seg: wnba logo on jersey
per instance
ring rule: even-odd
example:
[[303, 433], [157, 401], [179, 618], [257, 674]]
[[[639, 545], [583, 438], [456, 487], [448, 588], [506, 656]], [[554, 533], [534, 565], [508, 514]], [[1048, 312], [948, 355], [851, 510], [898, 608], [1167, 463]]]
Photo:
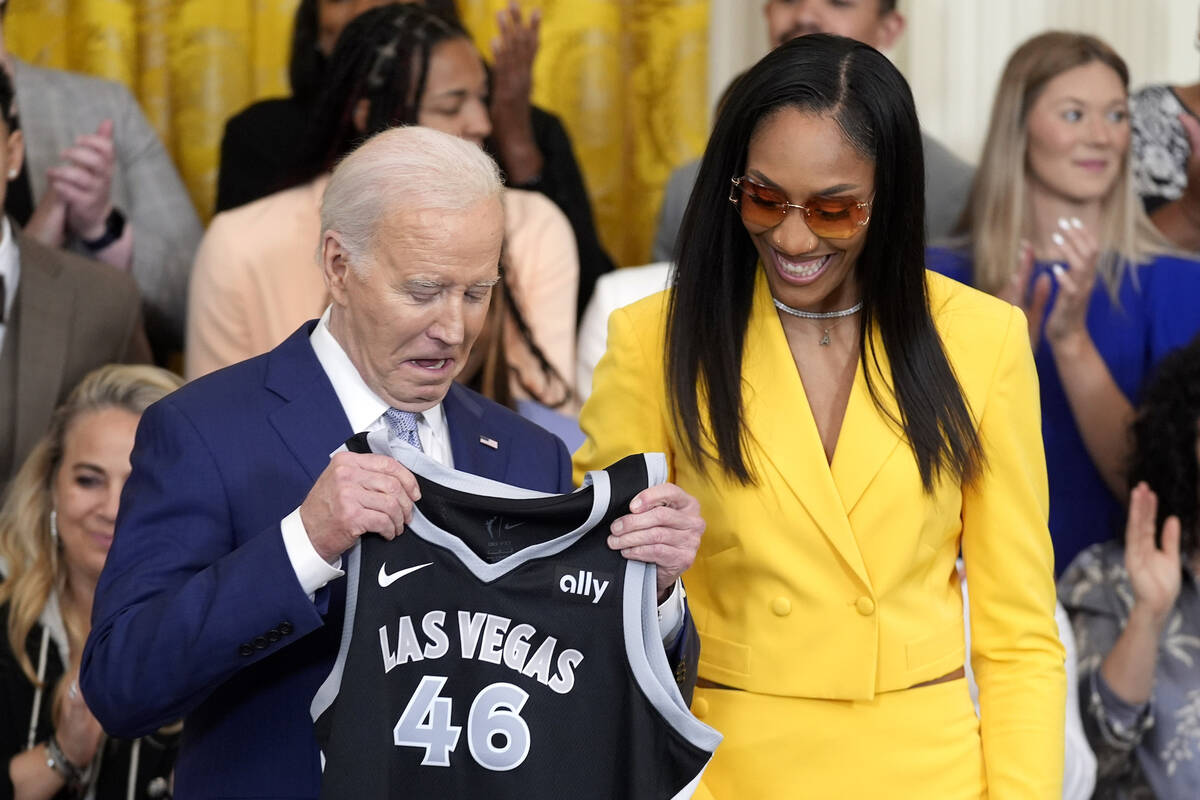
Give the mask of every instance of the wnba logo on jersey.
[[613, 575], [565, 566], [556, 568], [555, 581], [556, 592], [566, 594], [574, 599], [592, 604], [599, 604], [613, 581]]

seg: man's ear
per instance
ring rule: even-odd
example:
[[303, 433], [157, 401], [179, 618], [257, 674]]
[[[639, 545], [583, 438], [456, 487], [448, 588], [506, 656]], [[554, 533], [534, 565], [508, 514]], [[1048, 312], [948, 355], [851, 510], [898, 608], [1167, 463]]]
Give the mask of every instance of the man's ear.
[[319, 256], [324, 280], [331, 299], [338, 305], [346, 305], [346, 283], [353, 268], [350, 263], [350, 255], [343, 243], [342, 236], [338, 231], [326, 230], [322, 237]]
[[885, 52], [892, 48], [905, 29], [906, 21], [902, 13], [897, 10], [893, 10], [881, 16], [878, 22], [878, 50]]
[[18, 128], [10, 133], [5, 143], [7, 168], [9, 175], [4, 175], [3, 180], [11, 180], [19, 174], [23, 163], [24, 153], [23, 131]]

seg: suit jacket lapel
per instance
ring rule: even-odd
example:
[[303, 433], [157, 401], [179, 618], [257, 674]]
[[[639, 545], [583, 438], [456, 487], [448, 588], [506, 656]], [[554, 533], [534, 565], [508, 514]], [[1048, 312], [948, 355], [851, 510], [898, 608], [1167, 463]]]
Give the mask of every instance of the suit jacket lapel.
[[270, 423], [314, 482], [328, 465], [330, 453], [354, 433], [330, 381], [318, 361], [309, 341], [313, 323], [309, 322], [270, 353], [264, 386], [288, 402], [269, 413]]
[[34, 248], [22, 247], [19, 235], [17, 241], [21, 261], [21, 273], [16, 302], [20, 330], [17, 337], [17, 375], [15, 452], [27, 452], [43, 432], [46, 404], [57, 405], [62, 386], [63, 374], [75, 313], [76, 296], [72, 287], [61, 279], [62, 264], [42, 257]]
[[507, 427], [489, 424], [486, 408], [471, 392], [454, 382], [443, 401], [451, 442], [451, 448], [455, 469], [499, 481], [505, 480], [511, 447]]
[[[900, 428], [876, 407], [870, 395], [861, 362], [858, 367], [831, 467], [832, 476], [840, 494], [844, 511], [848, 515], [853, 511], [865, 491], [903, 440]], [[891, 370], [881, 339], [876, 333], [874, 340], [878, 361], [878, 370], [872, 364], [874, 384], [887, 413], [896, 419], [900, 418], [899, 410], [891, 389]]]
[[[748, 327], [743, 360], [743, 392], [746, 420], [759, 452], [780, 477], [776, 479], [786, 486], [853, 572], [868, 586], [869, 581], [861, 554], [828, 463], [805, 391], [776, 311], [772, 306], [769, 288], [760, 266], [756, 282], [754, 302]], [[766, 465], [755, 464], [754, 468], [761, 472]], [[851, 419], [847, 416], [842, 435]], [[772, 480], [769, 476], [760, 476], [760, 480]]]

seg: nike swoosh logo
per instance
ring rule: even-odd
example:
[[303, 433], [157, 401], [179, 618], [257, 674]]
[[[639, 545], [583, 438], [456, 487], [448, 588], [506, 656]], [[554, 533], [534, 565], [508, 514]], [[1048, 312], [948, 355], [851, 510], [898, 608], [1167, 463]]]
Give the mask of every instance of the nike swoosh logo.
[[521, 526], [525, 524], [525, 522], [521, 522], [507, 523], [503, 523], [501, 527], [504, 531], [510, 530], [517, 527]]
[[431, 565], [433, 562], [429, 562], [404, 569], [391, 574], [386, 573], [386, 564], [382, 564], [378, 576], [378, 583], [380, 587], [386, 588], [399, 579], [418, 570]]

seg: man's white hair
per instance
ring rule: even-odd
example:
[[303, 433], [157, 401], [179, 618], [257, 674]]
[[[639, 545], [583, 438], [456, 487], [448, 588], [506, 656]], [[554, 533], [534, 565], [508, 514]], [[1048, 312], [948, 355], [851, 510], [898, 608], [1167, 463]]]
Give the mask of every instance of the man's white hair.
[[364, 256], [371, 252], [374, 238], [385, 216], [407, 209], [455, 211], [471, 208], [483, 201], [501, 195], [502, 183], [497, 163], [475, 143], [425, 127], [404, 126], [377, 133], [353, 151], [337, 165], [323, 194], [321, 206], [321, 238], [329, 231], [337, 232], [354, 268], [364, 269]]

